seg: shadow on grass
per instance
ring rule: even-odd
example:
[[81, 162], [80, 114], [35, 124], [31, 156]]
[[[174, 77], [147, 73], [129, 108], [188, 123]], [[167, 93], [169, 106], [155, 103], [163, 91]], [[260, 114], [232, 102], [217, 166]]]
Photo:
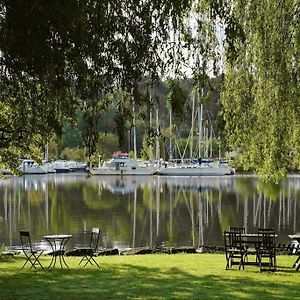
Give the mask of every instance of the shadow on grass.
[[[155, 267], [146, 267], [129, 264], [111, 265], [106, 263], [100, 268], [52, 269], [45, 271], [40, 270], [31, 272], [27, 270], [14, 272], [0, 268], [0, 299], [97, 299], [176, 299], [240, 299], [244, 298], [253, 299], [270, 299], [274, 298], [296, 299], [300, 293], [300, 286], [291, 281], [287, 282], [285, 278], [288, 274], [267, 274], [263, 276], [252, 276], [251, 272], [233, 270], [217, 275], [193, 275], [174, 267], [168, 270]], [[273, 276], [274, 280], [270, 280], [270, 276]]]

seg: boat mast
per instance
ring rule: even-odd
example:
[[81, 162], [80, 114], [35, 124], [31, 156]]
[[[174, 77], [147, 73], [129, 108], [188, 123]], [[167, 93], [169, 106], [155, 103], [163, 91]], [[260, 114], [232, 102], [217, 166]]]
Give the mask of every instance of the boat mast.
[[46, 144], [45, 158], [46, 162], [48, 162], [49, 158], [49, 152], [48, 141]]
[[195, 93], [193, 93], [192, 98], [192, 121], [191, 128], [190, 145], [190, 159], [194, 158], [193, 157], [193, 137], [194, 125], [194, 121], [195, 105]]
[[170, 159], [174, 158], [172, 156], [172, 108], [170, 108], [169, 114], [170, 130], [169, 148], [169, 159]]
[[158, 107], [156, 110], [156, 128], [157, 126], [156, 131], [157, 131], [156, 140], [156, 158], [157, 162], [159, 162], [160, 156], [160, 152], [159, 137], [159, 116]]
[[202, 124], [203, 106], [201, 102], [200, 104], [200, 93], [198, 90], [198, 127], [199, 132], [198, 137], [198, 157], [199, 159], [203, 158], [201, 156], [202, 153], [201, 152], [202, 134]]
[[135, 103], [133, 93], [133, 88], [131, 92], [133, 102], [132, 100], [133, 106], [132, 105], [133, 119], [133, 140], [134, 146], [133, 144], [134, 148], [134, 158], [136, 161], [137, 157], [137, 153], [136, 136], [136, 124], [135, 107]]
[[212, 160], [213, 153], [212, 155], [213, 151], [213, 129], [211, 124], [210, 137], [210, 157]]
[[[150, 106], [149, 117], [149, 125], [151, 132], [152, 130], [152, 106]], [[153, 159], [153, 147], [152, 140], [149, 149], [150, 147], [150, 154], [149, 152], [150, 159]], [[150, 104], [152, 99], [151, 98], [151, 91], [150, 94]]]

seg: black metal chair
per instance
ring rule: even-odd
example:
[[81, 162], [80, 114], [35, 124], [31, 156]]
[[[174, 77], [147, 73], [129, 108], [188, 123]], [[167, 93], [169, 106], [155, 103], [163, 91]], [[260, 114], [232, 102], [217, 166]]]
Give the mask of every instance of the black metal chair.
[[20, 237], [22, 248], [22, 250], [26, 258], [26, 262], [24, 264], [22, 268], [23, 269], [28, 262], [31, 264], [30, 270], [31, 268], [35, 268], [36, 270], [36, 265], [38, 265], [43, 269], [44, 269], [42, 265], [39, 260], [39, 258], [42, 254], [45, 251], [43, 251], [36, 249], [33, 248], [29, 231], [20, 231]]
[[83, 257], [82, 258], [79, 263], [79, 266], [83, 261], [87, 260], [84, 266], [85, 268], [88, 263], [90, 263], [91, 265], [96, 264], [99, 269], [100, 267], [96, 261], [95, 262], [94, 256], [96, 256], [96, 252], [98, 248], [98, 244], [100, 235], [100, 229], [98, 228], [93, 228], [91, 232], [91, 234], [90, 243], [88, 247], [77, 247], [74, 249], [79, 250], [79, 251]]
[[226, 256], [226, 270], [227, 270], [232, 267], [233, 264], [235, 264], [234, 260], [237, 259], [239, 260], [239, 271], [241, 268], [241, 266], [244, 270], [244, 263], [246, 252], [246, 250], [243, 243], [241, 235], [241, 232], [237, 231], [225, 231], [224, 234], [225, 258]]
[[[257, 256], [257, 260], [259, 264], [260, 268], [261, 271], [265, 270], [276, 271], [276, 247], [275, 240], [276, 236], [273, 228], [259, 228], [258, 231], [258, 235]], [[267, 262], [262, 261], [266, 258]]]

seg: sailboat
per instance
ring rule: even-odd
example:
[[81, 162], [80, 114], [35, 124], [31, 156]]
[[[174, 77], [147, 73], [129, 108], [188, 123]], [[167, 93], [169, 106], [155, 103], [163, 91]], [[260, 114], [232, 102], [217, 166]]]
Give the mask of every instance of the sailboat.
[[198, 120], [199, 124], [198, 143], [198, 159], [192, 158], [193, 154], [193, 129], [194, 123], [195, 97], [193, 97], [192, 124], [189, 139], [190, 137], [190, 159], [171, 160], [159, 168], [158, 173], [159, 175], [180, 176], [216, 176], [231, 175], [235, 173], [234, 169], [231, 168], [227, 165], [221, 164], [220, 158], [217, 163], [212, 164], [212, 161], [206, 160], [201, 160], [202, 119], [203, 111], [203, 107], [202, 102], [198, 110]]
[[183, 162], [179, 164], [169, 165], [164, 165], [166, 166], [160, 168], [158, 172], [159, 175], [180, 176], [214, 176], [233, 175], [235, 171], [227, 166], [215, 166], [208, 163], [206, 164], [200, 163], [202, 164], [187, 163]]

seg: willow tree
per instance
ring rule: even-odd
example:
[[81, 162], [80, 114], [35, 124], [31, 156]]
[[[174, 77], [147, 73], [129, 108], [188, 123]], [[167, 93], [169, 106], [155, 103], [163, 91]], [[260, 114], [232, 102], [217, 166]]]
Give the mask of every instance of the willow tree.
[[[97, 118], [107, 106], [106, 95], [112, 91], [123, 91], [137, 96], [137, 84], [141, 79], [149, 78], [153, 81], [166, 74], [170, 66], [176, 66], [175, 72], [180, 72], [182, 66], [189, 63], [189, 57], [195, 53], [201, 58], [193, 68], [193, 74], [199, 87], [199, 78], [207, 77], [206, 69], [210, 63], [205, 58], [209, 49], [214, 50], [210, 38], [213, 33], [209, 24], [213, 25], [220, 18], [224, 18], [229, 29], [226, 38], [230, 46], [229, 53], [234, 53], [235, 47], [232, 47], [236, 21], [229, 13], [231, 1], [209, 0], [105, 0], [101, 1], [93, 0], [81, 1], [77, 0], [61, 1], [0, 0], [0, 161], [13, 168], [17, 166], [19, 155], [38, 157], [37, 149], [41, 149], [53, 133], [61, 134], [63, 121], [74, 120], [76, 110], [81, 109], [85, 114], [84, 139], [89, 157], [94, 152], [98, 135], [97, 128]], [[124, 110], [119, 106], [118, 132], [122, 133], [126, 120], [132, 118], [131, 114], [124, 115]], [[198, 34], [193, 37], [193, 27], [184, 22], [190, 18], [197, 20], [196, 29]], [[178, 43], [174, 52], [174, 44], [170, 43], [175, 32]]]
[[[276, 180], [286, 174], [288, 170], [299, 169], [300, 165], [300, 31], [300, 0], [279, 1], [261, 0], [248, 1], [234, 0], [230, 12], [240, 26], [239, 36], [230, 46], [234, 47], [234, 52], [228, 46], [227, 53], [227, 60], [222, 98], [223, 113], [227, 142], [238, 155], [238, 161], [245, 170], [254, 170], [266, 180]], [[226, 27], [226, 32], [230, 34], [231, 28]]]
[[[12, 168], [17, 166], [19, 155], [34, 156], [35, 150], [43, 147], [47, 140], [53, 133], [60, 134], [64, 120], [74, 120], [76, 109], [83, 110], [85, 119], [85, 141], [89, 155], [94, 151], [97, 138], [97, 124], [95, 120], [106, 106], [104, 96], [108, 92], [115, 90], [134, 91], [139, 80], [144, 77], [157, 78], [164, 68], [165, 64], [160, 52], [165, 48], [163, 44], [168, 38], [171, 27], [179, 26], [180, 20], [189, 8], [190, 0], [167, 0], [153, 1], [135, 0], [113, 1], [106, 0], [102, 1], [91, 0], [87, 1], [58, 1], [0, 0], [0, 107], [0, 161]], [[123, 126], [121, 121], [118, 126]]]

